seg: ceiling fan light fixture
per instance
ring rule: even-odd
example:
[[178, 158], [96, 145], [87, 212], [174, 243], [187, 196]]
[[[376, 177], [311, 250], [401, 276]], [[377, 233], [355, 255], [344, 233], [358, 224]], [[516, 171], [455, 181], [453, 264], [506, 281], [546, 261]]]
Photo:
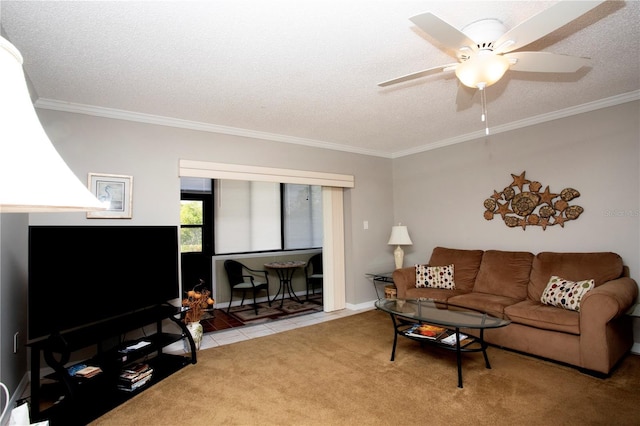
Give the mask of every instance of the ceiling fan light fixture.
[[457, 77], [462, 84], [471, 88], [487, 87], [499, 81], [508, 69], [510, 65], [509, 60], [503, 56], [494, 54], [490, 51], [481, 51], [476, 55], [458, 65], [455, 72]]
[[498, 46], [495, 49], [496, 52], [501, 52], [506, 49], [507, 49], [513, 45], [515, 44], [515, 40], [509, 39], [508, 39]]

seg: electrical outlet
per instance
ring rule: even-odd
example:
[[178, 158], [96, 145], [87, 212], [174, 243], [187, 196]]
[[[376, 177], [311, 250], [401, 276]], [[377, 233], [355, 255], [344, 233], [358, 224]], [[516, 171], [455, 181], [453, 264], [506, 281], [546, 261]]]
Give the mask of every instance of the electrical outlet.
[[366, 219], [363, 223], [363, 228], [364, 230], [368, 230], [369, 228], [369, 223]]

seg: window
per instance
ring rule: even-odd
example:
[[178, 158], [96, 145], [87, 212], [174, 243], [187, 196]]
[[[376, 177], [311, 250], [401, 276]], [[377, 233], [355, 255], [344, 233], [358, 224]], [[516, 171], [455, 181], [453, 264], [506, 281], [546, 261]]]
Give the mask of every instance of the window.
[[[186, 242], [196, 248], [200, 228], [210, 223], [213, 227], [213, 245], [215, 254], [224, 254], [269, 251], [302, 249], [322, 247], [322, 187], [315, 185], [283, 184], [266, 182], [231, 180], [219, 180], [199, 179], [213, 182], [213, 213], [210, 217], [205, 211], [203, 218], [203, 224], [182, 222], [183, 240], [183, 249], [191, 249]], [[193, 222], [197, 222], [195, 213], [191, 219], [191, 209], [198, 209], [185, 198], [187, 191], [183, 185], [182, 192], [182, 206], [181, 214]], [[188, 178], [195, 181], [200, 178]]]
[[230, 180], [216, 180], [214, 191], [214, 250], [216, 254], [278, 250], [281, 248], [281, 235], [280, 184], [265, 182], [253, 182]]
[[[201, 176], [209, 179], [228, 178], [233, 175], [236, 179], [243, 179], [250, 180], [260, 175], [265, 176], [264, 181], [291, 182], [292, 178], [299, 182], [322, 186], [323, 234], [323, 252], [331, 261], [330, 268], [324, 271], [329, 285], [325, 285], [327, 292], [325, 299], [325, 311], [329, 312], [345, 308], [345, 289], [346, 283], [344, 259], [344, 239], [345, 189], [355, 187], [354, 176], [331, 173], [321, 173], [288, 169], [276, 169], [269, 167], [263, 167], [180, 159], [179, 173], [181, 177]], [[205, 215], [205, 224], [209, 215]]]
[[181, 200], [180, 221], [181, 219], [181, 253], [196, 252], [202, 252], [203, 248], [203, 202], [200, 200]]
[[181, 253], [210, 253], [211, 244], [209, 240], [211, 226], [210, 221], [206, 220], [210, 213], [212, 203], [211, 186], [211, 181], [208, 179], [190, 178], [181, 178], [181, 206], [180, 210], [181, 238]]
[[284, 210], [283, 214], [284, 220], [284, 249], [298, 249], [316, 247], [322, 247], [322, 192], [320, 186], [289, 184], [285, 184], [283, 200]]

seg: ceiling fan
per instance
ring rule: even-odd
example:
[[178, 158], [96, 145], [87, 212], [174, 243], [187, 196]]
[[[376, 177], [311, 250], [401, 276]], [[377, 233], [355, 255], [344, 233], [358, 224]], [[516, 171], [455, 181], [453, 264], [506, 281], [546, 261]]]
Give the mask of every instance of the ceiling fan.
[[604, 0], [584, 2], [561, 1], [526, 20], [510, 30], [498, 19], [484, 19], [474, 22], [459, 30], [430, 12], [420, 14], [410, 18], [413, 23], [444, 46], [449, 54], [458, 58], [457, 62], [437, 66], [379, 83], [378, 86], [383, 87], [412, 80], [437, 73], [454, 71], [460, 83], [468, 88], [479, 89], [481, 94], [482, 112], [481, 120], [485, 122], [485, 130], [488, 135], [485, 88], [499, 81], [508, 70], [531, 72], [562, 73], [572, 73], [589, 64], [589, 58], [544, 52], [516, 51], [558, 29], [601, 4]]

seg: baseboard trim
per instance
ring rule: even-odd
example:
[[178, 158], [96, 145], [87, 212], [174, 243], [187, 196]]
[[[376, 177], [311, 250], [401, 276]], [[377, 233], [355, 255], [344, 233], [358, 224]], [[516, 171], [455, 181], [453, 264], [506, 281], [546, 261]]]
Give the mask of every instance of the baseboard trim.
[[346, 309], [354, 311], [367, 310], [371, 310], [369, 309], [375, 308], [375, 302], [378, 299], [374, 300], [373, 300], [357, 304], [347, 303], [346, 304]]
[[[214, 309], [218, 309], [226, 311], [229, 306], [229, 300], [224, 302], [216, 303], [214, 305]], [[294, 293], [300, 300], [305, 301], [307, 296], [306, 289], [302, 291], [294, 291]], [[256, 303], [263, 303], [268, 302], [270, 298], [274, 298], [274, 295], [270, 295], [269, 299], [266, 296], [256, 297]], [[231, 302], [231, 307], [236, 307], [241, 305], [241, 299], [236, 299]], [[252, 297], [245, 299], [244, 304], [247, 305], [247, 304], [252, 305], [253, 303], [253, 298]], [[277, 301], [280, 301], [282, 296], [279, 294]], [[272, 303], [276, 303], [276, 300], [272, 300]], [[286, 300], [289, 297], [285, 297]]]

